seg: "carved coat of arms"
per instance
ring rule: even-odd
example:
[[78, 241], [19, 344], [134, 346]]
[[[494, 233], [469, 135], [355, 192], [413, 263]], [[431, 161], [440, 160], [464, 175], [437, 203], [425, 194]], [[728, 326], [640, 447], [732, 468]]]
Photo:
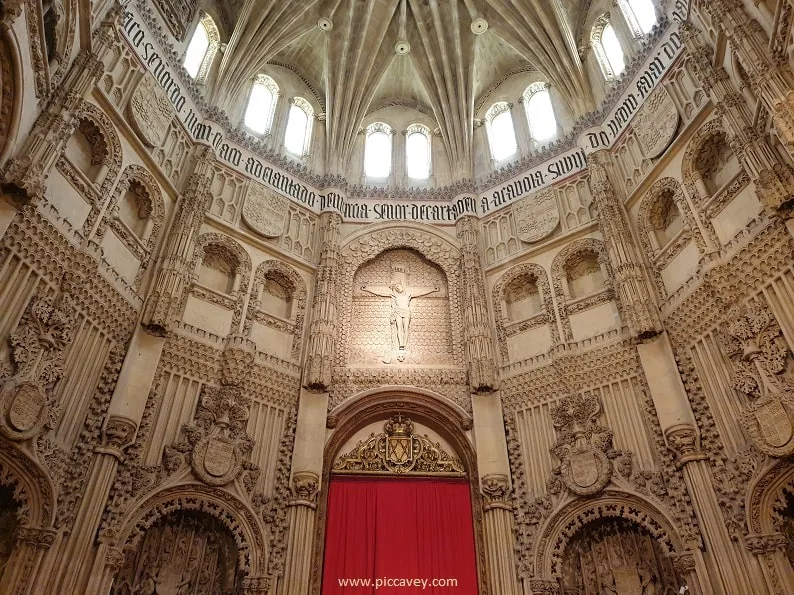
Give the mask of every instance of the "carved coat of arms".
[[514, 204], [513, 213], [516, 224], [516, 233], [521, 240], [528, 243], [536, 242], [550, 235], [556, 228], [559, 222], [559, 213], [553, 188], [549, 188], [526, 197]]
[[636, 132], [639, 143], [644, 155], [649, 158], [654, 158], [662, 154], [672, 141], [678, 128], [679, 118], [678, 110], [666, 89], [661, 85], [651, 93], [636, 114], [632, 123], [632, 127]]
[[258, 234], [271, 238], [278, 237], [283, 233], [288, 207], [287, 199], [266, 188], [260, 184], [250, 182], [242, 211], [243, 220]]
[[144, 143], [151, 147], [159, 147], [165, 139], [169, 126], [174, 115], [174, 110], [168, 97], [151, 74], [146, 74], [141, 80], [133, 93], [129, 103], [130, 120], [136, 132]]

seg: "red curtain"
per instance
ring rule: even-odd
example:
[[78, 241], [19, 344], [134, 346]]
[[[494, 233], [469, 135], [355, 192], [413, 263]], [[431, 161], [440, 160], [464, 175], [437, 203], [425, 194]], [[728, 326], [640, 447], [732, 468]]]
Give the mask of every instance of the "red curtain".
[[329, 493], [322, 595], [410, 595], [478, 595], [474, 536], [469, 484], [466, 480], [432, 480], [413, 478], [362, 478], [343, 477], [331, 479]]

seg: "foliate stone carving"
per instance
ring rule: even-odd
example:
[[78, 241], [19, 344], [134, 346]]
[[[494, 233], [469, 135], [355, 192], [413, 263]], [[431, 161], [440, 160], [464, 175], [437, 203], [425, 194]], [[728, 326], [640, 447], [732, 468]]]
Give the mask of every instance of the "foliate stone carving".
[[780, 550], [784, 552], [789, 543], [788, 537], [784, 534], [779, 532], [766, 535], [756, 534], [746, 535], [744, 539], [745, 545], [753, 554], [758, 555], [766, 554]]
[[124, 450], [133, 443], [137, 429], [136, 424], [131, 420], [118, 416], [110, 415], [107, 420], [102, 429], [102, 441], [103, 447], [107, 448], [112, 453], [119, 457]]
[[[244, 471], [258, 476], [258, 469], [246, 461], [253, 446], [253, 440], [246, 432], [250, 403], [250, 399], [242, 394], [239, 388], [225, 386], [221, 387], [207, 387], [203, 390], [194, 420], [194, 424], [182, 427], [187, 441], [165, 448], [164, 465], [167, 471], [172, 473], [180, 469], [188, 456], [194, 473], [198, 479], [209, 485], [216, 486], [226, 485], [241, 475]], [[252, 485], [256, 481], [247, 481]]]
[[665, 438], [669, 448], [676, 454], [678, 464], [681, 465], [693, 460], [704, 459], [706, 455], [701, 452], [700, 445], [700, 435], [695, 427], [687, 425], [678, 425], [670, 428], [665, 431]]
[[742, 415], [742, 422], [758, 449], [771, 457], [784, 457], [794, 453], [794, 383], [786, 370], [789, 359], [789, 352], [778, 325], [771, 313], [761, 305], [753, 303], [743, 309], [734, 310], [727, 318], [728, 322], [722, 337], [722, 346], [732, 361], [734, 371], [733, 384], [734, 388], [747, 396], [750, 402], [745, 405]]
[[316, 502], [320, 481], [318, 475], [310, 471], [294, 472], [292, 479], [292, 487], [293, 499], [292, 503], [304, 503], [313, 506]]
[[260, 184], [250, 181], [242, 210], [242, 215], [245, 222], [256, 232], [268, 238], [273, 238], [281, 236], [283, 232], [289, 205], [289, 200]]
[[256, 351], [256, 344], [249, 339], [238, 335], [229, 337], [226, 347], [223, 352], [222, 361], [222, 384], [228, 386], [240, 386], [244, 382], [253, 362]]
[[560, 216], [553, 187], [530, 195], [518, 201], [512, 208], [516, 224], [516, 235], [523, 241], [529, 243], [537, 242], [551, 234], [556, 228], [559, 223]]
[[174, 116], [174, 109], [169, 99], [162, 88], [151, 74], [147, 73], [141, 80], [130, 98], [129, 109], [130, 120], [136, 132], [146, 145], [150, 147], [159, 147], [165, 139], [170, 123]]
[[506, 475], [500, 474], [491, 474], [482, 478], [481, 491], [483, 496], [484, 512], [494, 508], [502, 508], [511, 510], [510, 495], [511, 497], [509, 479]]
[[199, 3], [198, 0], [156, 0], [157, 5], [164, 17], [165, 21], [177, 39], [182, 40], [186, 32], [186, 28], [193, 20], [197, 12]]
[[11, 357], [14, 368], [13, 374], [3, 379], [0, 393], [0, 433], [14, 440], [24, 440], [32, 437], [41, 431], [47, 423], [55, 405], [52, 399], [52, 390], [64, 374], [63, 363], [64, 348], [72, 341], [75, 323], [74, 312], [67, 293], [61, 293], [57, 298], [38, 294], [31, 300], [16, 330], [10, 335]]
[[459, 476], [465, 476], [465, 470], [461, 461], [457, 458], [447, 453], [439, 443], [434, 443], [425, 435], [421, 436], [414, 433], [414, 425], [410, 419], [399, 414], [390, 418], [384, 425], [384, 431], [379, 434], [373, 434], [367, 439], [359, 442], [351, 452], [340, 455], [333, 465], [333, 473], [408, 474]]
[[664, 86], [659, 86], [646, 99], [632, 121], [632, 128], [636, 133], [639, 144], [645, 156], [652, 159], [662, 154], [672, 141], [678, 128], [679, 118], [678, 111], [672, 99]]
[[601, 411], [601, 405], [597, 398], [578, 395], [565, 397], [551, 410], [551, 416], [558, 437], [551, 451], [560, 460], [560, 464], [553, 474], [558, 475], [566, 487], [577, 495], [590, 495], [600, 492], [609, 482], [612, 476], [612, 466], [607, 456], [608, 452], [612, 450], [612, 432], [600, 426], [597, 419]]

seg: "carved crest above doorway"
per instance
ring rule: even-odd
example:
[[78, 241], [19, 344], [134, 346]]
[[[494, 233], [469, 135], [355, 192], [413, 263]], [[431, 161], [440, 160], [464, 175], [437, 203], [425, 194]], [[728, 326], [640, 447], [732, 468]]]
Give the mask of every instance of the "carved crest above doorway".
[[466, 472], [461, 461], [448, 453], [438, 442], [434, 442], [426, 435], [415, 434], [413, 421], [400, 414], [393, 416], [384, 424], [382, 433], [372, 434], [365, 440], [359, 441], [352, 451], [340, 455], [333, 464], [333, 473], [364, 474], [378, 474], [464, 476]]

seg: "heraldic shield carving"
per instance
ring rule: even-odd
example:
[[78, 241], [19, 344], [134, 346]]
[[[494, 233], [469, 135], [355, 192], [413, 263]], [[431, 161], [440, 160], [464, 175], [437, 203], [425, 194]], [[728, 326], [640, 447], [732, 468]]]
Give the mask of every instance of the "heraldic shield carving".
[[340, 455], [334, 463], [333, 469], [334, 473], [420, 475], [465, 476], [465, 470], [460, 460], [446, 452], [438, 442], [432, 442], [427, 436], [414, 434], [414, 424], [410, 419], [399, 414], [390, 418], [384, 425], [384, 431], [379, 434], [372, 434], [366, 440], [360, 441], [351, 452]]
[[571, 491], [579, 495], [590, 495], [599, 492], [609, 483], [612, 473], [612, 465], [607, 455], [612, 449], [612, 432], [598, 425], [597, 419], [601, 411], [600, 403], [597, 398], [577, 395], [563, 398], [551, 411], [552, 419], [558, 438], [551, 451], [560, 461], [559, 467], [554, 471]]
[[780, 329], [771, 313], [757, 304], [751, 304], [744, 309], [734, 311], [729, 318], [730, 322], [721, 337], [721, 344], [732, 362], [734, 374], [733, 387], [748, 397], [749, 401], [742, 411], [741, 420], [748, 433], [760, 451], [772, 457], [785, 457], [794, 453], [794, 385], [788, 369], [791, 362], [788, 350]]

